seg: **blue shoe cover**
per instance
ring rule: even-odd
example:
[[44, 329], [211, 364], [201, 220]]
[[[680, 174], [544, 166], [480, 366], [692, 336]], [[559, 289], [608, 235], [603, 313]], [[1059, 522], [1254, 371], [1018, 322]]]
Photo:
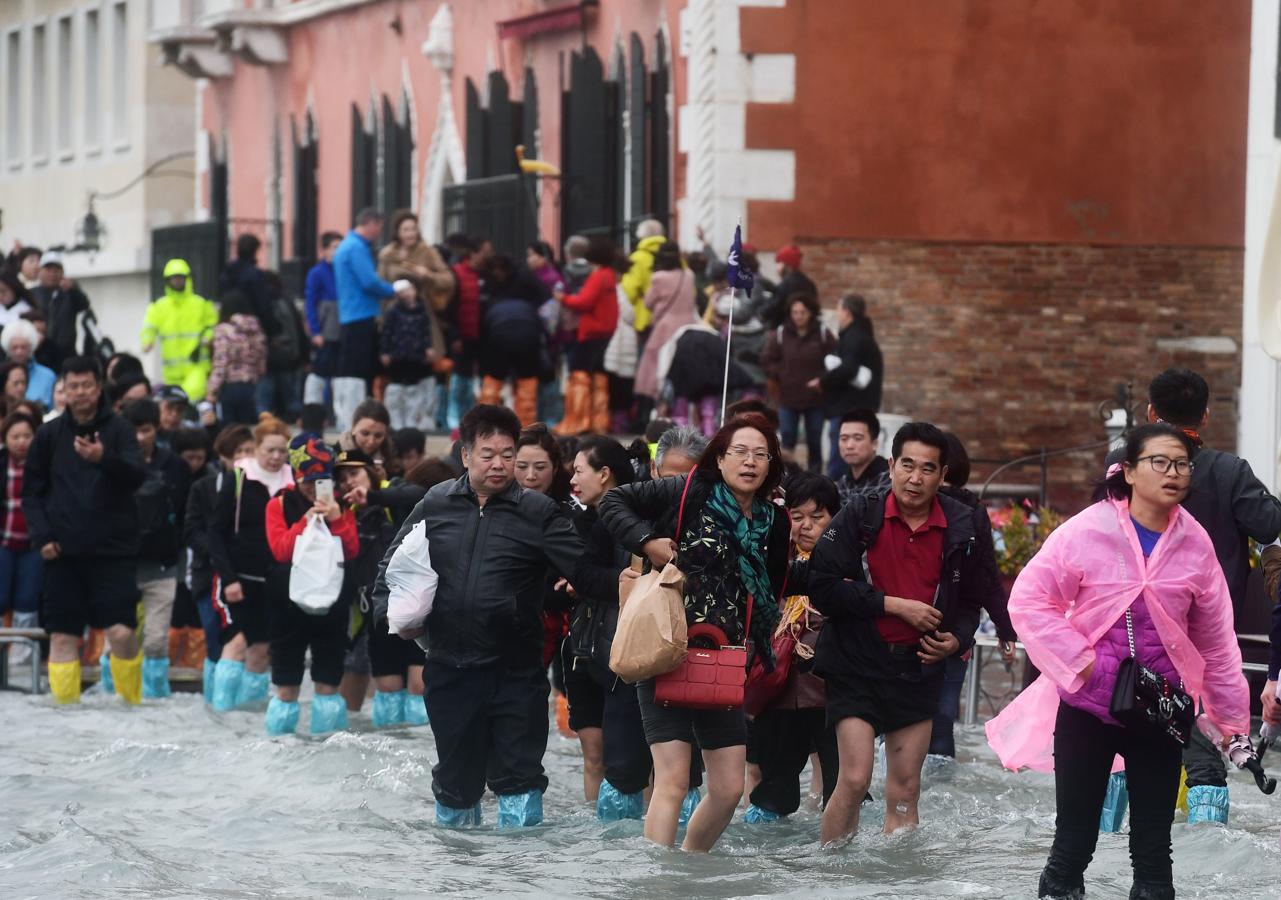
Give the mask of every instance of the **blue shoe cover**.
[[597, 818], [603, 822], [612, 822], [627, 819], [634, 819], [638, 820], [643, 818], [643, 794], [639, 792], [624, 795], [607, 780], [602, 780], [599, 791], [596, 807]]
[[277, 736], [295, 733], [300, 715], [300, 704], [295, 701], [284, 701], [276, 697], [272, 697], [267, 708], [265, 725], [267, 734], [271, 736]]
[[500, 829], [506, 829], [539, 825], [543, 820], [542, 791], [532, 790], [521, 794], [499, 796], [498, 822], [496, 826]]
[[435, 807], [437, 826], [457, 829], [481, 826], [482, 821], [481, 806], [478, 801], [473, 807], [465, 809], [459, 809], [448, 807], [437, 801]]
[[269, 676], [267, 672], [257, 673], [245, 671], [239, 685], [235, 700], [235, 707], [240, 708], [253, 705], [268, 699], [270, 688]]
[[422, 696], [406, 692], [404, 699], [403, 715], [404, 723], [409, 726], [426, 726], [429, 722], [424, 700]]
[[759, 825], [772, 823], [778, 821], [781, 817], [779, 814], [773, 811], [750, 804], [745, 814], [744, 821], [748, 824]]
[[245, 671], [243, 662], [226, 659], [218, 660], [215, 668], [212, 706], [216, 711], [225, 712], [232, 710], [236, 704], [236, 700]]
[[1110, 833], [1119, 833], [1122, 829], [1128, 802], [1128, 787], [1125, 772], [1118, 772], [1111, 775], [1108, 784], [1101, 815], [1099, 828], [1101, 832]]
[[684, 801], [683, 801], [678, 821], [678, 826], [686, 826], [701, 801], [701, 794], [697, 788], [689, 790]]
[[313, 735], [323, 734], [346, 729], [348, 725], [347, 707], [345, 699], [339, 694], [314, 696], [311, 706], [311, 719], [310, 728]]
[[1211, 822], [1226, 824], [1228, 820], [1229, 804], [1229, 796], [1227, 787], [1199, 785], [1189, 788], [1187, 798], [1189, 824]]
[[203, 662], [202, 685], [204, 700], [206, 704], [212, 704], [213, 699], [215, 678], [216, 662], [207, 658]]
[[163, 698], [171, 696], [171, 689], [169, 679], [170, 661], [166, 658], [144, 658], [142, 670], [142, 696], [150, 699]]
[[102, 693], [107, 694], [115, 694], [115, 689], [114, 682], [110, 667], [110, 658], [109, 651], [104, 651], [99, 659], [100, 675], [99, 685]]
[[392, 692], [375, 691], [372, 708], [372, 723], [375, 728], [392, 727], [404, 724], [404, 699], [407, 692], [403, 690]]

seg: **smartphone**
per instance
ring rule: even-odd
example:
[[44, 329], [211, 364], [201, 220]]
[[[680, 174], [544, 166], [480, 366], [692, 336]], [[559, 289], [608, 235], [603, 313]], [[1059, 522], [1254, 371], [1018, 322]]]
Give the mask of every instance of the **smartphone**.
[[97, 431], [93, 422], [86, 424], [77, 424], [75, 430], [75, 436], [83, 438], [91, 441], [95, 438]]
[[633, 554], [631, 557], [630, 566], [633, 570], [639, 573], [643, 573], [644, 565], [644, 557]]
[[316, 480], [316, 496], [318, 501], [327, 504], [332, 502], [334, 498], [334, 484], [332, 479], [325, 478]]

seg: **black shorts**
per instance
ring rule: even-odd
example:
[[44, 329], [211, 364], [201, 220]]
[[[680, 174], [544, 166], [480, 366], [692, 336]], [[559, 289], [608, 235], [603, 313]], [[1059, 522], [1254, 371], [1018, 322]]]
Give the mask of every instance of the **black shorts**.
[[877, 735], [888, 734], [921, 722], [932, 720], [938, 709], [943, 683], [942, 668], [920, 680], [863, 678], [859, 679], [826, 678], [826, 722], [828, 727], [834, 727], [844, 718], [858, 718], [870, 724]]
[[220, 578], [215, 578], [213, 596], [214, 603], [221, 625], [221, 642], [224, 646], [239, 634], [243, 634], [248, 644], [260, 644], [270, 641], [268, 589], [267, 583], [263, 581], [252, 581], [244, 577], [239, 581], [244, 593], [243, 601], [231, 603], [225, 599], [225, 587]]
[[137, 627], [137, 605], [140, 594], [136, 579], [137, 561], [135, 557], [64, 557], [44, 563], [44, 606], [41, 618], [46, 631], [80, 637], [87, 626], [104, 629], [116, 625], [123, 625], [133, 629]]
[[699, 747], [703, 750], [714, 750], [745, 745], [747, 740], [746, 718], [743, 710], [699, 710], [658, 705], [654, 702], [655, 690], [654, 681], [648, 680], [638, 684], [637, 691], [646, 740], [650, 746], [671, 741], [682, 741]]
[[425, 654], [415, 640], [406, 640], [397, 635], [390, 633], [386, 619], [370, 625], [368, 650], [371, 673], [375, 678], [393, 676], [407, 678], [409, 666], [425, 666]]
[[378, 333], [377, 321], [374, 317], [342, 325], [336, 377], [362, 378], [368, 380], [376, 374]]
[[272, 683], [281, 686], [299, 686], [303, 679], [306, 651], [311, 649], [311, 676], [314, 683], [338, 687], [343, 674], [343, 661], [346, 650], [349, 613], [348, 604], [341, 599], [323, 615], [310, 614], [288, 599], [287, 591], [271, 590], [269, 624]]
[[591, 674], [589, 660], [574, 657], [570, 639], [565, 639], [561, 646], [561, 655], [564, 666], [564, 683], [569, 712], [569, 728], [576, 732], [584, 728], [602, 728], [604, 719], [605, 690]]

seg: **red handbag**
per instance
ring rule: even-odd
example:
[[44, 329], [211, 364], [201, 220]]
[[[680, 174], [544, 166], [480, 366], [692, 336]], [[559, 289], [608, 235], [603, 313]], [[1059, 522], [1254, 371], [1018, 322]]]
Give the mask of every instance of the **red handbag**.
[[762, 656], [758, 653], [754, 658], [745, 688], [744, 709], [746, 714], [754, 717], [764, 711], [779, 695], [785, 687], [790, 673], [796, 644], [796, 640], [789, 630], [774, 636], [772, 647], [775, 660], [775, 666], [772, 672], [765, 672]]
[[[747, 651], [745, 646], [727, 646], [728, 640], [721, 628], [705, 623], [689, 626], [689, 640], [692, 645], [698, 638], [711, 639], [714, 648], [689, 647], [686, 658], [674, 671], [655, 678], [655, 703], [665, 706], [707, 710], [732, 710], [743, 708], [747, 674]], [[745, 633], [749, 633], [753, 600], [749, 594]]]

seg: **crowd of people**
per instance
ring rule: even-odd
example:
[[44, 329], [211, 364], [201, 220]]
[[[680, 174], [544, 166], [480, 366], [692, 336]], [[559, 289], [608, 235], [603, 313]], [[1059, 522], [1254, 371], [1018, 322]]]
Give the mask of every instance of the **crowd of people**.
[[[1056, 531], [1005, 596], [987, 507], [967, 487], [970, 463], [961, 437], [919, 420], [883, 436], [878, 412], [882, 366], [864, 301], [853, 294], [838, 301], [838, 335], [826, 330], [796, 247], [779, 250], [781, 281], [736, 294], [709, 248], [686, 254], [649, 222], [629, 260], [600, 238], [570, 240], [561, 266], [543, 243], [517, 262], [465, 237], [426, 245], [410, 212], [393, 216], [390, 243], [375, 254], [383, 216], [366, 209], [347, 235], [325, 234], [301, 312], [256, 264], [257, 240], [243, 237], [219, 287], [219, 308], [194, 293], [184, 261], [165, 266], [166, 295], [150, 307], [142, 342], [161, 347], [164, 383], [154, 389], [138, 359], [90, 345], [38, 362], [54, 331], [30, 331], [60, 316], [77, 288], [36, 268], [51, 296], [30, 304], [25, 256], [0, 282], [23, 303], [0, 333], [10, 372], [27, 375], [24, 391], [4, 380], [5, 527], [0, 532], [0, 598], [16, 622], [50, 632], [49, 686], [59, 704], [79, 701], [85, 663], [98, 662], [102, 687], [130, 703], [169, 695], [172, 663], [200, 661], [205, 699], [215, 711], [259, 710], [272, 736], [298, 731], [306, 666], [315, 689], [307, 717], [312, 735], [344, 730], [371, 694], [374, 727], [431, 726], [437, 823], [452, 827], [480, 825], [485, 790], [497, 795], [499, 828], [541, 823], [552, 689], [582, 753], [583, 796], [601, 819], [642, 818], [650, 841], [705, 853], [745, 803], [744, 820], [761, 826], [797, 812], [808, 764], [825, 846], [851, 838], [870, 795], [878, 739], [885, 749], [884, 831], [917, 825], [925, 757], [956, 754], [952, 732], [961, 682], [985, 610], [1010, 661], [1020, 639], [1040, 675], [987, 729], [1004, 765], [1054, 770], [1059, 812], [1039, 896], [1081, 898], [1115, 755], [1123, 757], [1132, 803], [1133, 899], [1174, 897], [1170, 837], [1183, 764], [1189, 768], [1189, 819], [1227, 821], [1226, 767], [1251, 760], [1249, 694], [1232, 620], [1244, 591], [1247, 539], [1273, 545], [1281, 531], [1281, 505], [1238, 458], [1201, 446], [1210, 391], [1198, 374], [1170, 369], [1151, 382], [1149, 423], [1132, 431], [1101, 482], [1097, 501]], [[624, 596], [652, 571], [677, 586], [691, 654], [741, 649], [742, 697], [720, 706], [682, 700], [679, 669], [626, 680], [614, 673]], [[1203, 709], [1202, 730], [1141, 724], [1116, 706], [1124, 673], [1137, 671]], [[1279, 616], [1262, 716], [1281, 725], [1276, 689], [1281, 645]], [[425, 426], [457, 428], [449, 455], [427, 456]], [[47, 406], [29, 398], [36, 365], [56, 373]], [[727, 342], [736, 401], [720, 412]], [[804, 425], [804, 466], [792, 454]], [[610, 433], [642, 433], [627, 447]]]

